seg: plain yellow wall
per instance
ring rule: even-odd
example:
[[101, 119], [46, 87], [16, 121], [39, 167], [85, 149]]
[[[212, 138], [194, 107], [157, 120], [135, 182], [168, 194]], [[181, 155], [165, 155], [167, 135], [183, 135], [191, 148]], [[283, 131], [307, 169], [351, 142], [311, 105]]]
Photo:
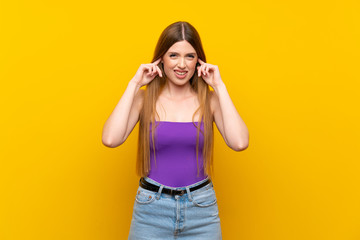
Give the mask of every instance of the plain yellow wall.
[[0, 239], [7, 240], [43, 239], [106, 240], [127, 238], [138, 180], [135, 169], [137, 126], [124, 145], [114, 149], [105, 147], [101, 141], [102, 128], [140, 64], [150, 62], [158, 37], [164, 28], [175, 21], [184, 20], [194, 25], [199, 31], [209, 63], [217, 65], [234, 103], [248, 127], [250, 135], [249, 148], [242, 152], [235, 152], [226, 146], [217, 129], [215, 137], [215, 189], [217, 194], [224, 239], [265, 240], [351, 240], [360, 239], [359, 86], [360, 33], [359, 2], [355, 0], [331, 1], [131, 1], [9, 1], [0, 3], [1, 144], [0, 187]]

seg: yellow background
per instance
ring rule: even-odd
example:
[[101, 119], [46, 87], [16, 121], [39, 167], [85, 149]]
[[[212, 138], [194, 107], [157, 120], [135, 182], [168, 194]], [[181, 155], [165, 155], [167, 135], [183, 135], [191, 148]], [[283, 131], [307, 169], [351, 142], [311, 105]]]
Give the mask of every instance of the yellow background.
[[124, 145], [113, 149], [105, 147], [101, 141], [102, 128], [140, 64], [150, 62], [159, 35], [166, 26], [178, 20], [188, 21], [196, 27], [202, 39], [208, 62], [219, 66], [220, 72], [235, 105], [248, 127], [250, 135], [249, 148], [242, 152], [235, 152], [226, 146], [218, 131], [215, 136], [215, 184], [224, 239], [265, 240], [351, 240], [360, 239], [360, 194], [359, 113], [360, 5], [357, 0], [329, 1], [131, 1], [20, 1], [6, 0], [0, 2], [0, 79], [1, 129], [0, 202], [0, 240], [47, 239], [127, 239], [138, 181], [135, 170], [137, 126]]

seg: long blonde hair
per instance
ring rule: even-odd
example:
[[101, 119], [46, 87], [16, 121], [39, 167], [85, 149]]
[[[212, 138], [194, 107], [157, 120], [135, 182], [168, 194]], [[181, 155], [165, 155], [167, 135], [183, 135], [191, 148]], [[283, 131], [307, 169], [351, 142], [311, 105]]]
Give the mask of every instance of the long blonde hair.
[[[156, 102], [167, 80], [156, 76], [146, 87], [142, 109], [140, 113], [139, 126], [138, 147], [136, 169], [138, 175], [143, 177], [149, 175], [150, 165], [150, 122], [152, 126], [152, 139], [154, 159], [156, 161], [154, 136], [155, 124], [155, 114], [158, 115], [156, 111]], [[198, 152], [199, 150], [199, 137], [200, 131], [204, 136], [203, 156], [204, 166], [204, 175], [213, 176], [213, 118], [210, 107], [210, 89], [208, 85], [203, 79], [198, 77], [196, 68], [195, 72], [190, 81], [191, 88], [197, 93], [199, 103], [199, 107], [195, 112], [192, 118], [193, 123], [195, 115], [199, 112], [199, 124], [194, 126], [197, 127], [196, 154], [198, 174], [199, 174]], [[191, 44], [200, 59], [206, 62], [206, 58], [199, 35], [195, 28], [187, 22], [179, 21], [168, 26], [162, 33], [157, 43], [151, 63], [163, 56], [174, 43], [185, 40]], [[163, 76], [165, 76], [163, 65], [159, 63], [158, 65], [162, 72]], [[204, 125], [204, 133], [200, 129], [202, 122]]]

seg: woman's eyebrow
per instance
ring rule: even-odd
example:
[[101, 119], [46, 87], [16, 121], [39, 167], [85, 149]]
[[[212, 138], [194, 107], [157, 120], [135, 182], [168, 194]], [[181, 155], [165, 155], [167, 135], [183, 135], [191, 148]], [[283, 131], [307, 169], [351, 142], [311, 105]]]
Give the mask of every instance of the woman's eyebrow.
[[[177, 52], [168, 52], [171, 54], [180, 54]], [[185, 54], [187, 55], [191, 54], [196, 55], [196, 53], [194, 52], [189, 53]]]

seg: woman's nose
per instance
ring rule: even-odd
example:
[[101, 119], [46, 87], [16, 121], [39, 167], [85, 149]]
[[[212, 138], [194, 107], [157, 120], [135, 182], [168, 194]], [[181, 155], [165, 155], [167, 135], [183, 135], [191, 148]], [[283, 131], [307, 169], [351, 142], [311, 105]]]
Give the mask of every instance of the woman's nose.
[[181, 68], [185, 68], [185, 59], [184, 58], [180, 58], [178, 63], [178, 67]]

